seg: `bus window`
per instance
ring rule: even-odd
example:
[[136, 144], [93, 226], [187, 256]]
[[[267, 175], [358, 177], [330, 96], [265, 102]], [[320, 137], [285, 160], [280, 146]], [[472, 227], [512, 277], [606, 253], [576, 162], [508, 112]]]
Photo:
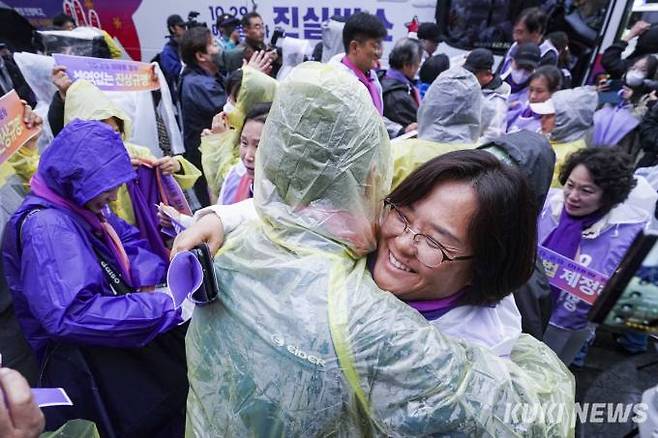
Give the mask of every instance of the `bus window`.
[[530, 7], [539, 7], [546, 12], [548, 19], [546, 34], [561, 31], [567, 34], [569, 42], [569, 51], [574, 58], [571, 64], [574, 85], [582, 83], [589, 65], [600, 41], [600, 37], [612, 0], [573, 0], [569, 1], [559, 0], [542, 1], [520, 0], [437, 0], [436, 17], [446, 43], [455, 48], [468, 51], [480, 47], [488, 48], [498, 55], [504, 55], [513, 42], [512, 31], [515, 22], [523, 10]]
[[470, 50], [481, 47], [490, 49], [497, 54], [504, 54], [511, 45], [512, 41], [512, 29], [517, 16], [527, 7], [537, 6], [542, 2], [535, 1], [501, 0], [450, 0], [444, 1], [438, 0], [437, 5], [437, 22], [442, 30], [447, 43], [454, 47], [465, 50]]

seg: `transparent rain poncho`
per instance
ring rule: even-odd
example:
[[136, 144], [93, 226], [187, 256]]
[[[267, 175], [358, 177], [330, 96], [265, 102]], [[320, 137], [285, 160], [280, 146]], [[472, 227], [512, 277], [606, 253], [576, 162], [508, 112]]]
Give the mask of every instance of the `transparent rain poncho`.
[[475, 76], [459, 65], [444, 72], [431, 85], [418, 111], [418, 138], [394, 142], [393, 152], [395, 172], [393, 178], [393, 187], [397, 186], [417, 167], [435, 157], [452, 151], [475, 148], [481, 129], [481, 116], [483, 101], [481, 89]]
[[247, 114], [255, 104], [272, 102], [277, 88], [277, 81], [265, 74], [246, 65], [243, 69], [243, 78], [234, 111], [227, 117], [231, 129], [223, 133], [207, 135], [201, 138], [200, 150], [202, 154], [202, 164], [209, 188], [216, 197], [219, 193], [224, 179], [233, 165], [239, 161], [239, 142], [242, 128]]
[[446, 337], [409, 306], [376, 286], [367, 268], [365, 255], [376, 248], [375, 232], [384, 196], [388, 193], [392, 173], [391, 152], [386, 130], [366, 91], [351, 75], [324, 64], [306, 63], [294, 69], [280, 87], [264, 129], [258, 151], [254, 201], [260, 219], [237, 228], [214, 259], [220, 295], [217, 301], [195, 309], [186, 340], [190, 386], [187, 416], [187, 436], [419, 436], [424, 434], [478, 436], [569, 436], [569, 419], [558, 422], [530, 422], [506, 417], [506, 409], [522, 402], [544, 410], [551, 402], [573, 407], [574, 388], [571, 374], [545, 345], [523, 335], [512, 352], [512, 360], [501, 359], [490, 352]]

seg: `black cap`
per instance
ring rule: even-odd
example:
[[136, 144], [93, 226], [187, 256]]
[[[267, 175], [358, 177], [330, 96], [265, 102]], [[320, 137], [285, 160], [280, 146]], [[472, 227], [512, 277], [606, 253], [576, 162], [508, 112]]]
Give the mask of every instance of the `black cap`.
[[493, 54], [490, 50], [483, 48], [478, 48], [471, 51], [467, 57], [463, 67], [465, 68], [473, 73], [480, 71], [489, 70], [493, 69], [494, 62], [494, 58]]
[[432, 41], [438, 43], [441, 41], [439, 28], [437, 24], [432, 22], [424, 22], [426, 23], [421, 23], [417, 32], [418, 39]]
[[180, 15], [176, 14], [172, 15], [170, 15], [167, 19], [167, 24], [168, 28], [170, 28], [177, 25], [185, 27], [186, 26], [186, 22], [184, 21]]
[[420, 69], [419, 73], [419, 77], [422, 83], [431, 83], [443, 72], [450, 68], [450, 62], [448, 57], [444, 54], [438, 54], [429, 58], [425, 61]]
[[517, 46], [516, 49], [512, 55], [513, 59], [519, 67], [528, 68], [533, 70], [538, 66], [541, 59], [541, 53], [539, 48], [537, 44], [531, 43], [525, 43]]
[[217, 18], [217, 23], [218, 27], [223, 27], [221, 28], [230, 27], [236, 27], [240, 24], [240, 20], [236, 17], [233, 15], [226, 13], [224, 13]]

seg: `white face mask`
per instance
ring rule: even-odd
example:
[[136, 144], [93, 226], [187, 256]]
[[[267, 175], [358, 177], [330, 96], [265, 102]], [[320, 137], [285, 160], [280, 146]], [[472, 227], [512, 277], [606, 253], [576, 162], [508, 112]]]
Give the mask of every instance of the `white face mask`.
[[223, 107], [223, 112], [227, 115], [235, 111], [235, 107], [228, 99]]
[[531, 73], [523, 69], [512, 69], [511, 73], [511, 77], [515, 84], [521, 85], [527, 82], [531, 75]]
[[645, 78], [645, 74], [637, 70], [631, 70], [626, 73], [625, 83], [630, 87], [638, 87], [642, 85]]

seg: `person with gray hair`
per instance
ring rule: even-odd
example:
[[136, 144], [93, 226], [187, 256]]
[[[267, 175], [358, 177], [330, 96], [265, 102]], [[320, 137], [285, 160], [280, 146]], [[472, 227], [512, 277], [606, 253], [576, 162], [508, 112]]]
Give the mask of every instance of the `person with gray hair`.
[[418, 40], [409, 38], [403, 38], [396, 43], [389, 56], [389, 68], [382, 81], [384, 109], [384, 117], [402, 126], [402, 128], [398, 135], [416, 128], [417, 114], [420, 103], [420, 94], [413, 81], [420, 67], [423, 51], [422, 46]]

